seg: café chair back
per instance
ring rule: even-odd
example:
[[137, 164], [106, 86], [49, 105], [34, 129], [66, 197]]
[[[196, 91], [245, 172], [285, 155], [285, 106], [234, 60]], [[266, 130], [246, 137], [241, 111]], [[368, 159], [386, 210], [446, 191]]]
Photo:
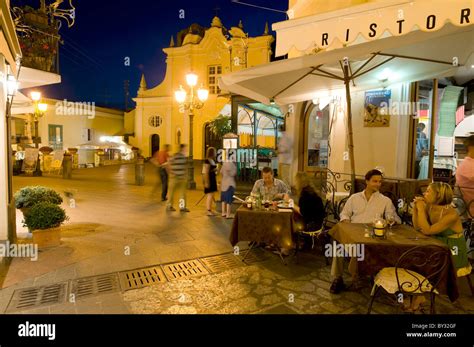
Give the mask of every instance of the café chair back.
[[368, 314], [370, 314], [374, 301], [381, 288], [387, 293], [392, 295], [396, 295], [397, 300], [400, 304], [412, 297], [422, 295], [430, 295], [430, 313], [435, 314], [435, 300], [436, 294], [439, 294], [437, 288], [442, 278], [442, 275], [451, 260], [450, 257], [450, 252], [440, 246], [430, 245], [428, 246], [417, 246], [410, 249], [403, 253], [397, 261], [395, 267], [386, 267], [379, 271], [375, 277], [368, 309]]

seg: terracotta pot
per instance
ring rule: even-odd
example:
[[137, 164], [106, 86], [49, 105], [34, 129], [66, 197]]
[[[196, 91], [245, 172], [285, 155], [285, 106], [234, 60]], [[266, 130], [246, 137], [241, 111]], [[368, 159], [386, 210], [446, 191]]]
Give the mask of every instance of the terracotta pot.
[[52, 228], [40, 230], [32, 230], [33, 238], [33, 243], [38, 245], [38, 249], [42, 249], [51, 247], [55, 247], [60, 245], [61, 235], [61, 227], [55, 227], [57, 228]]

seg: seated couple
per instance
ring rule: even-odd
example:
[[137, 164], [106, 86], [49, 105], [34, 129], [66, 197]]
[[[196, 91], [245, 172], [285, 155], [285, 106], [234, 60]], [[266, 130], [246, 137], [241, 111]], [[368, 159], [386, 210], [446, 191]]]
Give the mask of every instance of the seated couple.
[[[321, 229], [325, 215], [324, 210], [323, 202], [321, 198], [316, 192], [308, 175], [303, 172], [298, 172], [295, 179], [297, 195], [297, 203], [294, 207], [294, 211], [300, 215], [304, 223], [304, 231], [316, 231]], [[251, 193], [261, 193], [259, 194], [273, 200], [278, 199], [288, 200], [291, 193], [287, 185], [282, 181], [273, 177], [273, 171], [269, 166], [262, 169], [262, 178], [256, 182]], [[288, 249], [282, 248], [281, 253], [285, 255], [290, 254]]]
[[[472, 271], [468, 260], [466, 243], [463, 234], [463, 230], [460, 218], [456, 211], [452, 206], [453, 192], [449, 184], [438, 182], [430, 184], [423, 196], [414, 199], [413, 223], [415, 228], [424, 234], [440, 240], [448, 245], [451, 249], [456, 248], [457, 252], [452, 252], [453, 262], [457, 271], [458, 277], [467, 275]], [[376, 214], [387, 216], [391, 215], [395, 217], [397, 224], [401, 222], [390, 199], [382, 195], [379, 191], [382, 181], [382, 173], [377, 170], [371, 170], [365, 176], [367, 188], [362, 192], [354, 194], [348, 199], [340, 216], [342, 222], [363, 223], [371, 223]], [[333, 257], [331, 273], [333, 280], [330, 290], [335, 295], [345, 288], [342, 278], [343, 268], [343, 257]], [[349, 264], [349, 271], [352, 275], [353, 283], [357, 284], [358, 278], [356, 258], [352, 258]], [[409, 307], [405, 307], [406, 310], [411, 311], [417, 310], [419, 306], [424, 300], [423, 296], [417, 296], [411, 302]]]

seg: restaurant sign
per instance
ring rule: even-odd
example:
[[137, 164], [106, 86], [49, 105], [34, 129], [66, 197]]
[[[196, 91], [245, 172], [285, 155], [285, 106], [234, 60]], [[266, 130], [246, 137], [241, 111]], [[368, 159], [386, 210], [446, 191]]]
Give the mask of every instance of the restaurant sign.
[[457, 0], [453, 1], [439, 0], [419, 0], [415, 1], [393, 1], [388, 5], [383, 2], [351, 7], [347, 9], [320, 14], [282, 22], [274, 24], [273, 28], [277, 34], [277, 40], [276, 56], [286, 55], [293, 46], [302, 52], [311, 48], [324, 49], [332, 45], [335, 40], [344, 46], [350, 44], [361, 36], [368, 41], [380, 38], [387, 32], [393, 36], [401, 36], [419, 30], [428, 32], [439, 30], [448, 22], [456, 26], [466, 26], [474, 24], [473, 0]]

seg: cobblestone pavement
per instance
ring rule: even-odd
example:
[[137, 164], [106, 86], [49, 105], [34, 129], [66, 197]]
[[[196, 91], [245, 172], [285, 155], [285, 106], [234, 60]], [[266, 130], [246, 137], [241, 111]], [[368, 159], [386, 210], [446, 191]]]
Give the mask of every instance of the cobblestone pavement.
[[[40, 252], [38, 261], [14, 257], [9, 266], [3, 265], [0, 274], [0, 312], [6, 311], [15, 290], [69, 282], [81, 278], [212, 256], [233, 251], [228, 240], [231, 221], [216, 217], [207, 217], [203, 202], [196, 206], [202, 195], [201, 189], [188, 192], [188, 203], [191, 213], [167, 212], [158, 195], [151, 193], [156, 180], [154, 167], [146, 166], [146, 186], [134, 186], [134, 165], [121, 165], [74, 171], [72, 180], [64, 180], [53, 176], [37, 177], [14, 177], [15, 190], [27, 185], [47, 185], [62, 193], [67, 189], [75, 193], [76, 206], [72, 208], [66, 200], [63, 205], [71, 219], [63, 228], [61, 246]], [[315, 314], [366, 313], [371, 284], [357, 292], [346, 291], [338, 295], [329, 294], [330, 267], [325, 265], [323, 257], [317, 254], [303, 254], [297, 265], [290, 257], [285, 267], [278, 256], [269, 253], [266, 260], [202, 276], [163, 282], [139, 289], [116, 291], [52, 305], [43, 305], [23, 311], [9, 309], [7, 313], [82, 313], [86, 314], [99, 313], [195, 313], [199, 314], [218, 313], [311, 313]], [[474, 302], [464, 281], [460, 281], [461, 296], [455, 304], [442, 297], [437, 300], [437, 313], [474, 313]], [[375, 301], [373, 313], [398, 313], [398, 307], [386, 296]], [[22, 215], [17, 211], [18, 235], [24, 237], [28, 234], [21, 227]], [[246, 245], [240, 244], [242, 250]]]

